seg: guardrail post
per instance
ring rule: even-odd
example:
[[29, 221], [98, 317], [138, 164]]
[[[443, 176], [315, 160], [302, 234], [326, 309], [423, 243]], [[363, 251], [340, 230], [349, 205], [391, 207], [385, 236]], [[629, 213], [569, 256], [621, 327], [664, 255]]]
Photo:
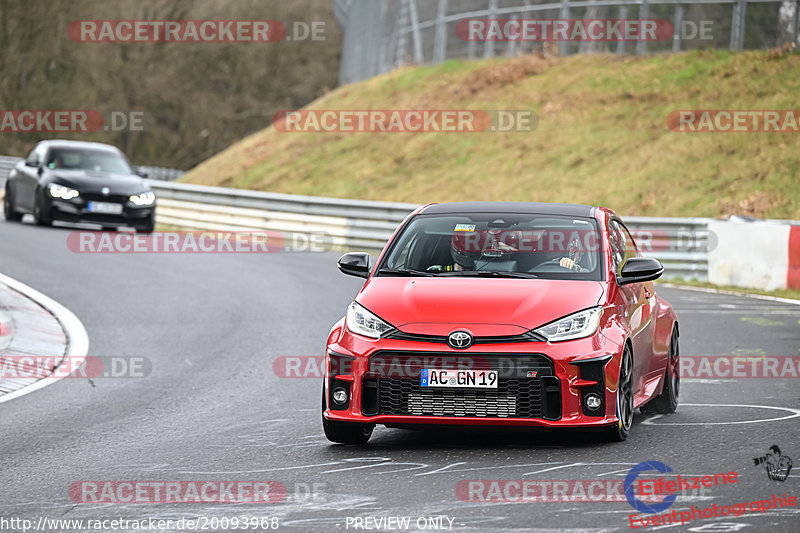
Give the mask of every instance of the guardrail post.
[[672, 47], [672, 53], [680, 52], [682, 35], [681, 34], [682, 17], [683, 13], [683, 4], [676, 4], [675, 9], [673, 20], [673, 27], [674, 31]]
[[[379, 36], [378, 67], [379, 72], [382, 73], [388, 72], [389, 68], [387, 64], [387, 52], [386, 54], [387, 41], [389, 38], [389, 33], [385, 33]], [[387, 16], [387, 0], [381, 0], [379, 8], [380, 16], [380, 21], [382, 28], [385, 28]]]
[[473, 38], [468, 41], [467, 48], [467, 58], [470, 60], [474, 60], [476, 56], [475, 52], [476, 50], [476, 42]]
[[739, 0], [739, 4], [741, 5], [740, 11], [740, 15], [738, 36], [739, 42], [738, 40], [737, 50], [743, 50], [744, 44], [745, 33], [746, 25], [746, 18], [747, 0]]
[[737, 0], [737, 2], [733, 4], [730, 45], [730, 50], [742, 50], [743, 48], [746, 10], [746, 0]]
[[[490, 58], [494, 56], [494, 49], [495, 45], [493, 40], [487, 39], [484, 44], [484, 51], [483, 58]], [[489, 5], [489, 20], [496, 20], [496, 11], [498, 7], [498, 0], [490, 0]]]
[[[621, 39], [617, 41], [616, 52], [618, 54], [625, 54], [625, 46], [626, 44], [624, 40]], [[621, 5], [619, 9], [619, 19], [623, 20], [627, 19], [628, 13], [628, 9], [626, 5]]]
[[398, 33], [397, 46], [395, 53], [395, 66], [398, 67], [404, 64], [406, 56], [406, 51], [408, 39], [408, 35], [410, 26], [409, 19], [409, 2], [408, 0], [401, 2], [400, 7], [399, 19], [397, 22]]
[[[638, 18], [641, 21], [647, 19], [649, 16], [649, 7], [648, 0], [642, 0], [639, 11]], [[640, 56], [646, 54], [646, 41], [643, 40], [640, 34], [640, 37], [636, 44], [636, 54]]]
[[798, 38], [800, 35], [800, 0], [796, 0], [794, 8], [794, 13], [793, 36], [793, 42], [796, 46], [798, 43]]
[[423, 61], [422, 47], [416, 3], [416, 0], [408, 0], [413, 43], [414, 49], [414, 62], [420, 65]]
[[[516, 53], [518, 42], [516, 39], [511, 39], [513, 40], [508, 41], [507, 54], [508, 57], [514, 57]], [[516, 15], [511, 16], [511, 20], [517, 21], [520, 18]]]
[[[561, 0], [560, 16], [561, 20], [569, 18], [569, 0]], [[568, 48], [567, 47], [568, 43], [563, 41], [559, 41], [558, 46], [559, 56], [563, 56], [567, 55]]]
[[445, 20], [447, 9], [447, 0], [438, 0], [437, 16], [436, 21], [436, 28], [434, 46], [434, 63], [438, 64], [444, 62], [446, 55], [446, 42], [447, 38], [446, 31], [446, 24]]

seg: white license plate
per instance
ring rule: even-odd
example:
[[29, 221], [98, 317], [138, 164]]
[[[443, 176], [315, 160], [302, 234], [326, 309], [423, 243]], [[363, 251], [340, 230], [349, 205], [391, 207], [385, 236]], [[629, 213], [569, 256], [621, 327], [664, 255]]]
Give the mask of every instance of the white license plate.
[[422, 387], [472, 388], [487, 388], [496, 389], [498, 381], [497, 371], [485, 370], [463, 370], [421, 369], [420, 383]]
[[123, 207], [121, 204], [105, 202], [88, 202], [88, 208], [89, 212], [107, 214], [121, 214], [123, 211]]

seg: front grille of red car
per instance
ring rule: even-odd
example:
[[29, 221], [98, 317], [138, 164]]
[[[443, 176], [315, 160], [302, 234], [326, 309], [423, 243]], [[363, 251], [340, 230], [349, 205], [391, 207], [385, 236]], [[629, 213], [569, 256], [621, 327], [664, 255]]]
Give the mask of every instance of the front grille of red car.
[[[479, 354], [459, 355], [411, 352], [381, 352], [370, 357], [370, 371], [362, 382], [362, 413], [366, 415], [441, 416], [503, 418], [536, 418], [557, 419], [561, 417], [560, 386], [551, 360], [540, 354]], [[453, 369], [468, 368], [479, 370], [495, 370], [499, 372], [498, 389], [454, 389], [421, 387], [419, 374], [423, 368]]]

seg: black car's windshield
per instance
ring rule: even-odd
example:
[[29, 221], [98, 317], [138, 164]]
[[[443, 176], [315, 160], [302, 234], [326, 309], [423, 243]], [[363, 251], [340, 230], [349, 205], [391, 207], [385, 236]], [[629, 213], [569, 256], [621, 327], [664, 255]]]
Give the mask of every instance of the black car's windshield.
[[420, 215], [414, 218], [398, 237], [378, 270], [378, 275], [408, 275], [412, 272], [445, 277], [489, 277], [602, 280], [602, 259], [600, 235], [596, 219], [553, 215], [506, 213], [470, 213], [454, 215]]
[[79, 149], [71, 148], [52, 148], [48, 156], [47, 167], [53, 169], [83, 170], [97, 172], [123, 174], [133, 174], [133, 170], [125, 158], [118, 154], [108, 150]]

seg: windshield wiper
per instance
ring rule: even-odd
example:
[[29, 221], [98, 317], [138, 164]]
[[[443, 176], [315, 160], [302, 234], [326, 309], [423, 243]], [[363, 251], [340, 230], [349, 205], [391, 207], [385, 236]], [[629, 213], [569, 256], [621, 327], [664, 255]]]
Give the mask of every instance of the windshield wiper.
[[378, 274], [384, 274], [400, 276], [418, 276], [429, 277], [434, 275], [433, 273], [409, 269], [402, 268], [398, 269], [388, 268], [382, 268], [378, 270]]
[[502, 277], [511, 278], [534, 279], [539, 277], [531, 273], [519, 272], [497, 271], [488, 271], [484, 270], [472, 271], [466, 270], [464, 271], [447, 272], [437, 275], [448, 276], [460, 276], [483, 277]]

